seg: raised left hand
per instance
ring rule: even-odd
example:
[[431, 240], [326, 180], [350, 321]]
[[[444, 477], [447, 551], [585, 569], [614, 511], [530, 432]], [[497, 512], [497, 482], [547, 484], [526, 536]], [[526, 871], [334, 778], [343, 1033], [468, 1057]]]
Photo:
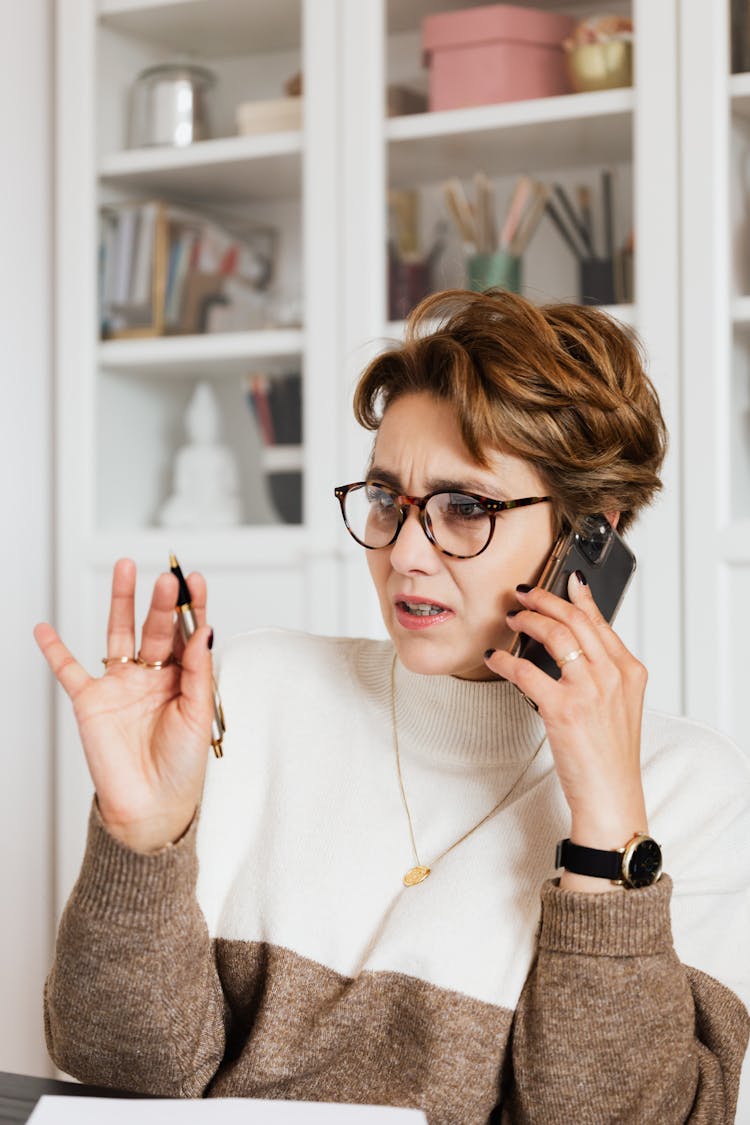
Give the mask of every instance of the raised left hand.
[[[510, 627], [540, 641], [557, 662], [581, 649], [581, 656], [565, 662], [557, 681], [528, 661], [497, 649], [486, 661], [489, 669], [511, 682], [536, 703], [544, 722], [559, 779], [571, 813], [571, 840], [582, 845], [605, 849], [621, 848], [636, 831], [648, 831], [640, 768], [641, 725], [647, 674], [645, 667], [633, 656], [598, 610], [588, 587], [571, 574], [568, 589], [570, 602], [540, 588], [516, 592], [522, 608], [507, 619]], [[611, 889], [593, 886], [605, 880], [589, 880], [592, 889]]]

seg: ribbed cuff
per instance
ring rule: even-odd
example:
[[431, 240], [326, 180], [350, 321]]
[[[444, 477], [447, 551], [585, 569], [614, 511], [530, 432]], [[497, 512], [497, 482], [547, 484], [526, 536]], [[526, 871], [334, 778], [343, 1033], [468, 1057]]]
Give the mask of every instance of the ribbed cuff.
[[668, 875], [664, 875], [652, 887], [599, 894], [590, 894], [578, 891], [562, 890], [554, 879], [546, 881], [541, 893], [542, 915], [539, 948], [564, 953], [606, 956], [641, 956], [665, 952], [672, 948], [670, 909], [672, 881]]
[[91, 916], [134, 927], [159, 925], [183, 911], [194, 896], [198, 867], [195, 844], [198, 816], [197, 812], [186, 831], [176, 844], [168, 846], [153, 854], [138, 853], [117, 840], [104, 826], [94, 798], [89, 818], [87, 842], [81, 871], [72, 896]]

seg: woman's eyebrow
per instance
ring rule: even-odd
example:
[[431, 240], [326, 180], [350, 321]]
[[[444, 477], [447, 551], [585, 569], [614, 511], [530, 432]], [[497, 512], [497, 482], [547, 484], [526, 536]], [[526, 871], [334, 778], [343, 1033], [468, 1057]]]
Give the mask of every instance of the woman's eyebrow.
[[[442, 491], [466, 491], [498, 499], [503, 498], [500, 490], [493, 486], [494, 491], [488, 489], [486, 482], [473, 479], [430, 478], [425, 483], [427, 492]], [[371, 465], [367, 473], [367, 480], [376, 480], [392, 488], [400, 493], [402, 489], [401, 481], [396, 474], [376, 465]]]
[[398, 492], [401, 492], [401, 485], [397, 476], [389, 471], [376, 465], [370, 465], [367, 470], [366, 475], [366, 481], [374, 480], [389, 486]]
[[455, 480], [439, 478], [433, 478], [425, 482], [429, 491], [466, 491], [481, 495], [499, 499], [498, 490], [494, 485], [490, 489], [486, 483], [469, 478], [465, 478], [461, 480]]

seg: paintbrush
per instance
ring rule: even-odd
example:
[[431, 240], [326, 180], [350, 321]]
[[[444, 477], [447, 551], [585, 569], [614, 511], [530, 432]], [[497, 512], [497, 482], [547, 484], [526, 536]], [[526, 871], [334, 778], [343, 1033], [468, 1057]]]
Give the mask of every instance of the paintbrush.
[[558, 231], [576, 258], [580, 261], [585, 260], [584, 257], [551, 200], [547, 199], [545, 203], [545, 208], [546, 212], [558, 230]]
[[492, 182], [486, 174], [480, 171], [475, 174], [474, 181], [476, 196], [475, 212], [478, 230], [477, 231], [478, 248], [480, 253], [491, 253], [496, 249], [497, 241], [497, 235], [495, 217], [495, 202], [494, 187]]
[[537, 181], [532, 181], [531, 198], [522, 215], [509, 249], [509, 253], [515, 257], [521, 257], [525, 251], [539, 223], [544, 212], [548, 197], [548, 190], [545, 184]]
[[579, 185], [577, 189], [578, 203], [581, 214], [582, 225], [586, 233], [586, 239], [592, 257], [596, 257], [593, 239], [593, 229], [591, 207], [591, 192], [588, 186], [584, 185]]
[[517, 180], [500, 237], [500, 249], [509, 249], [517, 230], [520, 219], [527, 201], [532, 192], [534, 182], [530, 176], [524, 175]]
[[464, 250], [468, 253], [474, 252], [477, 246], [477, 234], [475, 218], [461, 183], [456, 177], [443, 184], [443, 193], [450, 214], [456, 226], [464, 244]]
[[613, 221], [612, 192], [612, 173], [606, 169], [602, 174], [603, 204], [604, 231], [605, 241], [605, 258], [612, 259], [614, 248]]
[[571, 227], [573, 231], [583, 243], [585, 249], [585, 253], [590, 257], [594, 257], [593, 248], [590, 238], [586, 229], [579, 219], [567, 194], [563, 188], [559, 183], [553, 183], [553, 190], [563, 209], [568, 218]]

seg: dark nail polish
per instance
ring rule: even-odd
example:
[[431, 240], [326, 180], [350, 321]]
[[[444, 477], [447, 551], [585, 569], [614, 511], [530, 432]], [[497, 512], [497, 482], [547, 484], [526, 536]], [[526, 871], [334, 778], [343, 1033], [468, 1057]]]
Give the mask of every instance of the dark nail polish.
[[208, 637], [207, 646], [210, 651], [213, 647], [214, 637], [214, 632], [212, 628]]
[[507, 617], [513, 617], [521, 611], [517, 609], [513, 609], [506, 614]]
[[485, 651], [484, 655], [484, 659], [487, 660], [488, 659], [494, 654], [496, 650], [494, 648], [490, 648]]
[[575, 572], [575, 576], [581, 585], [586, 586], [588, 585], [587, 580], [583, 572], [579, 568]]
[[515, 587], [517, 592], [525, 594], [530, 592], [534, 588], [530, 585], [526, 584], [520, 584]]

